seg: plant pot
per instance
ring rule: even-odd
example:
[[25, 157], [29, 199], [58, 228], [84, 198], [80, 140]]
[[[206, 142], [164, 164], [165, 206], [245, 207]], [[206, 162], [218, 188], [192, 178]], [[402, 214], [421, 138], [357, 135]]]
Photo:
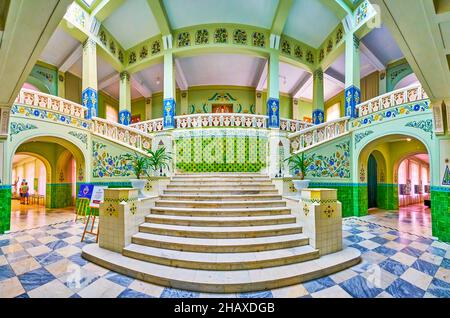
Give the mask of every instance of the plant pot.
[[138, 189], [138, 198], [144, 198], [146, 197], [143, 192], [143, 190], [146, 184], [147, 180], [143, 179], [130, 179], [131, 184], [133, 188]]
[[300, 195], [303, 188], [304, 189], [305, 189], [309, 187], [310, 180], [293, 180], [294, 186], [297, 190]]

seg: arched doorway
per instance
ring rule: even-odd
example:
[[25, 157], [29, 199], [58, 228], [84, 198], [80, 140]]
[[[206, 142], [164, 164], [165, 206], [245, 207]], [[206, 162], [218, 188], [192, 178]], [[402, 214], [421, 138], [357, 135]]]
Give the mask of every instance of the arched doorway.
[[369, 157], [368, 162], [368, 195], [368, 207], [369, 209], [377, 207], [377, 189], [378, 185], [377, 178], [377, 163], [375, 158], [372, 153]]
[[[18, 145], [13, 152], [11, 163], [11, 179], [13, 195], [10, 227], [11, 231], [17, 231], [45, 225], [68, 221], [74, 218], [77, 181], [83, 181], [86, 169], [84, 156], [82, 150], [70, 142], [57, 137], [39, 136], [26, 140]], [[21, 204], [18, 192], [22, 182], [28, 182], [29, 198]], [[28, 163], [33, 162], [34, 168]]]
[[[387, 226], [389, 226], [420, 235], [431, 236], [431, 219], [430, 210], [426, 203], [430, 203], [429, 189], [431, 178], [431, 156], [425, 143], [413, 136], [398, 134], [392, 134], [371, 141], [360, 150], [358, 162], [361, 182], [367, 184], [367, 204], [368, 214]], [[407, 165], [408, 173], [404, 173], [405, 165]], [[408, 188], [407, 192], [404, 187]]]

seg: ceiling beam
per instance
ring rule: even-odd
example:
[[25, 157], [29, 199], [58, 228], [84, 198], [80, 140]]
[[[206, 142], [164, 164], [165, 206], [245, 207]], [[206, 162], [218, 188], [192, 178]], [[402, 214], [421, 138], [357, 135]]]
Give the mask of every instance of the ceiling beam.
[[344, 19], [348, 14], [351, 14], [351, 11], [346, 4], [341, 1], [333, 0], [320, 0], [321, 3], [327, 7], [332, 11], [333, 11], [337, 18], [340, 20]]
[[119, 81], [120, 77], [118, 73], [114, 72], [113, 74], [107, 76], [98, 82], [98, 89], [101, 90], [102, 90]]
[[264, 90], [264, 86], [266, 82], [268, 74], [268, 60], [266, 60], [266, 61], [257, 74], [255, 78], [255, 82], [257, 82], [256, 89], [256, 91], [262, 91]]
[[302, 76], [291, 91], [290, 94], [292, 96], [295, 98], [299, 98], [310, 85], [312, 85], [313, 79], [313, 77], [311, 73], [308, 72]]
[[162, 0], [147, 0], [147, 2], [154, 16], [158, 26], [163, 36], [168, 35], [172, 33], [170, 25]]
[[324, 73], [324, 79], [325, 79], [333, 83], [342, 89], [346, 88], [345, 87], [345, 82], [341, 81], [341, 80], [331, 76], [326, 73]]
[[272, 25], [271, 30], [271, 34], [280, 35], [282, 34], [284, 27], [289, 15], [293, 2], [293, 0], [280, 0], [275, 15]]
[[343, 87], [341, 88], [345, 88], [345, 75], [342, 74], [331, 68], [329, 68], [324, 72], [324, 76], [335, 83], [336, 85], [341, 86]]
[[180, 62], [179, 59], [175, 59], [175, 70], [176, 82], [181, 91], [185, 91], [188, 90], [189, 86]]
[[360, 44], [360, 50], [362, 54], [364, 54], [369, 61], [371, 65], [375, 67], [378, 71], [381, 71], [386, 69], [386, 66], [380, 61], [376, 55], [371, 52], [369, 48], [361, 41]]
[[95, 8], [92, 13], [91, 15], [95, 17], [98, 21], [103, 22], [108, 17], [118, 8], [124, 3], [124, 0], [102, 0]]
[[67, 72], [82, 56], [83, 49], [81, 44], [76, 47], [76, 48], [61, 64], [58, 68], [60, 72]]
[[148, 87], [142, 78], [139, 74], [132, 74], [130, 78], [132, 87], [138, 91], [144, 98], [147, 98], [152, 96], [152, 92], [150, 88]]

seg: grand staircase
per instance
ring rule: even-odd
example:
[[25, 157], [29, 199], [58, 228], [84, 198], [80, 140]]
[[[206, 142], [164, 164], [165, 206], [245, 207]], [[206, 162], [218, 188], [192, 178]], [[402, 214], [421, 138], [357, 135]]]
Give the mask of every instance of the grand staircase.
[[175, 175], [166, 189], [139, 228], [139, 232], [132, 237], [132, 243], [124, 248], [122, 255], [104, 250], [100, 253], [84, 253], [85, 257], [114, 270], [151, 282], [176, 288], [209, 292], [240, 292], [270, 289], [298, 283], [336, 272], [359, 262], [359, 252], [349, 248], [341, 252], [320, 257], [320, 252], [309, 245], [309, 238], [303, 234], [302, 227], [278, 192], [268, 176], [257, 174], [241, 174], [189, 174]]

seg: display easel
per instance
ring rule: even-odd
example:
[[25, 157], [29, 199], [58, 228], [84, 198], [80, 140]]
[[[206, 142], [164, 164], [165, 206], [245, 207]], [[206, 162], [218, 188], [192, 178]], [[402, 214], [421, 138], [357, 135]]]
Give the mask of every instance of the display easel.
[[[83, 242], [86, 235], [87, 234], [96, 236], [96, 241], [98, 244], [100, 224], [97, 225], [97, 231], [94, 231], [94, 228], [96, 219], [99, 215], [99, 209], [100, 205], [104, 200], [104, 189], [108, 187], [97, 186], [93, 186], [92, 193], [89, 206], [89, 210], [88, 217], [86, 222], [81, 240]], [[90, 231], [88, 229], [90, 225]], [[89, 224], [91, 221], [91, 225]]]
[[[98, 243], [99, 231], [99, 223], [97, 227], [97, 231], [95, 233], [94, 229], [96, 218], [99, 214], [99, 209], [95, 207], [89, 207], [89, 211], [87, 219], [81, 240], [81, 242], [83, 242], [86, 235], [87, 234], [88, 234], [96, 236], [96, 243]], [[90, 220], [92, 219], [91, 227], [89, 231], [88, 229]]]

